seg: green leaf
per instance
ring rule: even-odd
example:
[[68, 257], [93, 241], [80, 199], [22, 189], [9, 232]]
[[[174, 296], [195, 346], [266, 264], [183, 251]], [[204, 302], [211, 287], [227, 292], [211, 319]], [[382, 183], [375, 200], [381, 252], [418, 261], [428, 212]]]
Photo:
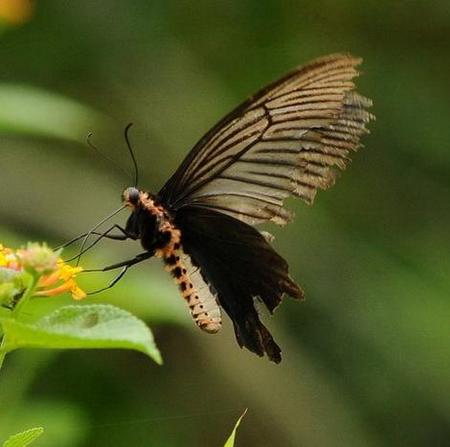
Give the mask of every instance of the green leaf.
[[115, 348], [134, 349], [147, 355], [158, 364], [162, 363], [161, 355], [154, 342], [153, 335], [145, 323], [126, 311], [110, 305], [72, 305], [63, 307], [33, 323], [24, 323], [11, 318], [4, 318], [0, 319], [5, 336], [4, 348], [6, 352], [19, 348], [43, 348], [66, 349]]
[[41, 427], [35, 427], [20, 433], [11, 436], [3, 443], [3, 447], [25, 447], [32, 443], [35, 439], [39, 437], [45, 430]]
[[246, 415], [247, 409], [245, 409], [245, 410], [243, 413], [237, 421], [230, 436], [226, 442], [224, 446], [225, 447], [234, 447], [235, 443], [236, 432], [244, 416]]
[[105, 118], [88, 107], [72, 99], [28, 85], [8, 84], [0, 84], [0, 122], [0, 132], [16, 133], [60, 138], [75, 141], [82, 141], [93, 125], [97, 128], [101, 125], [107, 125]]

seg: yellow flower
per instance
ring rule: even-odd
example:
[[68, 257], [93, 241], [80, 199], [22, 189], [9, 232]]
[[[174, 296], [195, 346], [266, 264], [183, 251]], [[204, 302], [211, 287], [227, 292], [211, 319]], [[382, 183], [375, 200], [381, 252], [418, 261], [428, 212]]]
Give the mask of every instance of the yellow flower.
[[16, 255], [13, 251], [12, 249], [5, 247], [1, 244], [0, 245], [0, 267], [2, 267], [15, 270], [21, 270], [21, 268], [20, 264]]
[[[39, 291], [35, 292], [37, 296], [55, 296], [69, 291], [72, 295], [72, 298], [76, 300], [80, 300], [86, 297], [86, 293], [79, 287], [75, 280], [76, 275], [82, 271], [82, 267], [73, 267], [65, 263], [59, 258], [57, 270], [47, 275], [41, 277], [38, 284]], [[56, 287], [48, 288], [56, 284]]]
[[85, 298], [87, 294], [80, 288], [75, 280], [76, 275], [82, 271], [82, 267], [73, 267], [64, 263], [63, 259], [58, 259], [56, 254], [44, 244], [28, 244], [27, 247], [15, 251], [0, 244], [0, 267], [20, 271], [26, 271], [39, 277], [37, 289], [33, 295], [40, 296], [56, 296], [67, 292], [71, 293], [73, 299], [78, 300]]

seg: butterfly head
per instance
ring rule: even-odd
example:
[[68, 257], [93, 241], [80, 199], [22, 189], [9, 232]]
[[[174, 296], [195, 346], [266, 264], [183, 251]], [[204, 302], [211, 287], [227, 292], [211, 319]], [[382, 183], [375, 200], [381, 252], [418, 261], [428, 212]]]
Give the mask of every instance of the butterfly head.
[[131, 208], [136, 208], [138, 205], [140, 201], [140, 191], [135, 187], [128, 187], [123, 191], [122, 196], [122, 200], [124, 204], [125, 205]]

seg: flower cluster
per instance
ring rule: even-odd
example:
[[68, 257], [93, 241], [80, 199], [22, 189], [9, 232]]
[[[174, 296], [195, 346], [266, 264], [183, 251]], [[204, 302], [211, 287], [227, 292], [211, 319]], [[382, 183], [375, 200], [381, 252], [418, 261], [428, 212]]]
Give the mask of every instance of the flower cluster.
[[36, 279], [36, 287], [33, 294], [35, 296], [56, 296], [67, 292], [71, 293], [73, 298], [77, 300], [85, 298], [86, 294], [78, 285], [75, 280], [76, 275], [82, 271], [82, 267], [72, 267], [59, 258], [59, 253], [56, 253], [44, 244], [30, 243], [24, 248], [13, 250], [0, 244], [0, 297], [13, 292], [18, 295], [25, 290], [25, 280], [23, 275], [27, 273]]

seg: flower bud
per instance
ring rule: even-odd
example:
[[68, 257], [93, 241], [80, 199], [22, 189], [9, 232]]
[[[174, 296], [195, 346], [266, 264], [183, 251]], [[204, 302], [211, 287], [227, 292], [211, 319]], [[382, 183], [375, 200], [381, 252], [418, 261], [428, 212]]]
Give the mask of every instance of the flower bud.
[[51, 273], [57, 268], [58, 254], [49, 248], [45, 243], [41, 244], [37, 243], [28, 243], [27, 247], [17, 251], [17, 257], [21, 262], [25, 270], [34, 275], [42, 275]]

